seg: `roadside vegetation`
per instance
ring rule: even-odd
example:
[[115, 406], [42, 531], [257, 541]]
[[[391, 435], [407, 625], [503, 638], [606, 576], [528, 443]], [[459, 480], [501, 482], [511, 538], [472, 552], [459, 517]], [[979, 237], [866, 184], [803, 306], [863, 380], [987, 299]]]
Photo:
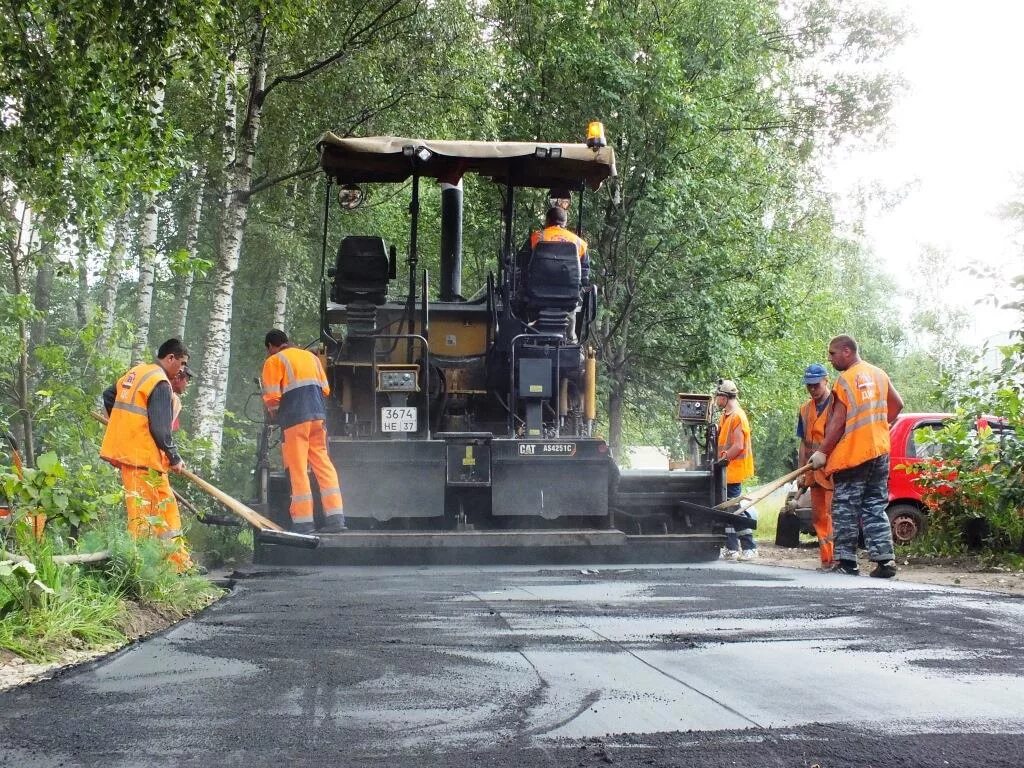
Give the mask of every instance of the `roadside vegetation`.
[[[1024, 569], [1024, 300], [1012, 305], [1021, 311], [1022, 322], [1011, 343], [999, 350], [1000, 362], [997, 370], [988, 370], [954, 390], [957, 401], [957, 418], [934, 435], [939, 459], [914, 465], [922, 474], [920, 483], [926, 490], [924, 500], [928, 509], [928, 529], [915, 551], [951, 556], [972, 552], [988, 560]], [[977, 425], [978, 417], [983, 415], [1004, 422], [999, 430]], [[1024, 278], [1024, 274], [1014, 281], [1020, 296], [1024, 299]]]
[[[260, 410], [251, 400], [265, 329], [283, 326], [300, 345], [317, 338], [324, 186], [316, 171], [316, 143], [322, 133], [578, 142], [590, 120], [601, 119], [617, 156], [618, 176], [581, 213], [602, 298], [597, 335], [601, 429], [617, 454], [630, 444], [674, 445], [674, 393], [708, 391], [719, 376], [737, 380], [752, 422], [762, 478], [776, 477], [793, 467], [795, 412], [805, 395], [798, 374], [809, 362], [822, 362], [829, 337], [847, 331], [861, 340], [865, 358], [887, 368], [914, 410], [953, 408], [960, 390], [936, 383], [967, 356], [955, 338], [965, 319], [933, 308], [928, 298], [955, 276], [939, 250], [930, 252], [909, 327], [892, 310], [894, 289], [857, 236], [858, 222], [837, 219], [819, 169], [834, 149], [879, 140], [902, 84], [880, 63], [908, 34], [902, 19], [848, 0], [775, 0], [609, 2], [412, 0], [115, 2], [79, 0], [62, 5], [16, 0], [0, 19], [0, 348], [0, 426], [13, 432], [25, 468], [19, 472], [10, 445], [0, 445], [0, 493], [12, 512], [0, 526], [4, 550], [31, 564], [0, 563], [0, 646], [39, 659], [64, 642], [116, 643], [134, 602], [179, 615], [206, 603], [212, 592], [194, 577], [175, 578], [160, 567], [160, 551], [125, 538], [119, 478], [96, 455], [102, 428], [88, 417], [102, 390], [171, 335], [185, 339], [198, 377], [182, 415], [182, 452], [188, 466], [242, 500], [250, 496]], [[493, 266], [501, 203], [494, 185], [467, 183], [463, 235], [465, 293], [484, 285]], [[345, 232], [381, 232], [405, 254], [406, 207], [370, 188], [368, 204], [326, 233], [329, 253]], [[192, 549], [207, 567], [243, 558], [250, 543], [244, 531], [205, 527], [188, 513]], [[547, 196], [520, 197], [516, 236], [538, 225]], [[438, 233], [423, 229], [419, 266], [437, 274]], [[58, 565], [54, 557], [104, 550], [112, 556], [96, 563]], [[439, 190], [423, 189], [423, 220], [438, 212]], [[193, 489], [177, 487], [204, 515], [214, 510]]]

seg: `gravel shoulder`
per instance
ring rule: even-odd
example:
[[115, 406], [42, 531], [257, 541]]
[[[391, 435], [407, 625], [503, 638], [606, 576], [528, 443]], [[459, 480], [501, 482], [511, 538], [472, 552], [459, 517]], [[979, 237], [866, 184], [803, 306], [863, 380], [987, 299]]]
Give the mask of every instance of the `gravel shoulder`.
[[[1005, 568], [985, 566], [976, 559], [927, 558], [900, 556], [898, 560], [898, 573], [896, 578], [904, 581], [957, 587], [1013, 595], [1024, 596], [1024, 571], [1017, 571]], [[795, 549], [780, 547], [773, 544], [759, 543], [759, 564], [814, 570], [819, 564], [817, 545], [807, 545]], [[861, 578], [867, 578], [867, 573], [871, 566], [861, 552]]]

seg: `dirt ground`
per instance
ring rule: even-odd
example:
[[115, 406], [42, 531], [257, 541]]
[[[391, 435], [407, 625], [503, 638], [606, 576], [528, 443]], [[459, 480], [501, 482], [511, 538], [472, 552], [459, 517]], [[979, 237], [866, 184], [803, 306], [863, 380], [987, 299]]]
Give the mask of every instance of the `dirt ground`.
[[[905, 581], [950, 586], [1024, 596], [1024, 572], [996, 567], [987, 567], [970, 558], [960, 559], [917, 558], [902, 556], [897, 561], [899, 571], [896, 578]], [[814, 570], [819, 566], [818, 550], [816, 544], [807, 544], [795, 549], [779, 547], [773, 544], [759, 543], [759, 563], [763, 564]], [[871, 565], [861, 552], [861, 577], [866, 578]]]

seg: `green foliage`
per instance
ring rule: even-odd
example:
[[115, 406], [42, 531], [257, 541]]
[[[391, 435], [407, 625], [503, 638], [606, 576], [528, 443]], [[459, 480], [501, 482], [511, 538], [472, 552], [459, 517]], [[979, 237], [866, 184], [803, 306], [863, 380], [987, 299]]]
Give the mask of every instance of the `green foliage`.
[[201, 577], [188, 574], [178, 574], [167, 558], [172, 546], [152, 537], [133, 539], [119, 529], [107, 531], [106, 547], [112, 555], [104, 566], [104, 579], [109, 589], [124, 598], [159, 607], [180, 617], [207, 605], [220, 590]]
[[[931, 523], [925, 544], [943, 552], [959, 552], [968, 543], [981, 544], [988, 552], [1003, 555], [1010, 553], [1024, 554], [1024, 325], [1014, 332], [1015, 341], [1002, 349], [999, 368], [976, 367], [974, 376], [951, 391], [959, 400], [958, 418], [935, 435], [942, 458], [935, 464], [916, 465], [922, 472], [921, 484], [927, 489], [925, 499], [931, 512]], [[1010, 429], [976, 429], [976, 422], [979, 415], [991, 415], [1005, 420]], [[1023, 274], [1012, 282], [1019, 296], [1024, 294]], [[1024, 320], [1024, 301], [1013, 301], [1007, 307], [1018, 310]], [[976, 537], [981, 542], [969, 542]]]
[[5, 560], [0, 562], [0, 619], [13, 610], [19, 609], [23, 612], [27, 612], [40, 605], [45, 606], [47, 595], [54, 593], [49, 587], [36, 577], [36, 567], [30, 561], [14, 562]]
[[958, 554], [971, 546], [980, 547], [991, 553], [1024, 552], [1024, 430], [1018, 430], [1015, 436], [998, 435], [989, 430], [975, 428], [976, 416], [961, 414], [959, 419], [940, 430], [935, 437], [941, 459], [911, 465], [922, 474], [918, 483], [925, 489], [924, 501], [929, 511], [929, 527], [923, 545], [943, 554]]
[[96, 520], [104, 509], [118, 503], [121, 494], [108, 488], [91, 464], [83, 464], [70, 473], [54, 452], [47, 452], [36, 458], [36, 467], [25, 467], [20, 474], [9, 469], [0, 472], [0, 481], [4, 494], [11, 503], [17, 516], [43, 514], [54, 524], [64, 524], [75, 528]]
[[[122, 602], [91, 570], [81, 566], [59, 565], [53, 561], [54, 543], [48, 539], [37, 541], [26, 527], [15, 527], [17, 548], [27, 554], [29, 562], [20, 563], [0, 562], [0, 646], [33, 661], [44, 661], [65, 647], [102, 646], [124, 641], [119, 626], [123, 612]], [[9, 570], [14, 573], [10, 576], [2, 575]]]
[[46, 213], [54, 227], [72, 213], [81, 226], [94, 226], [111, 204], [116, 208], [132, 187], [151, 186], [166, 161], [164, 148], [176, 138], [154, 119], [154, 98], [162, 83], [175, 71], [185, 72], [214, 58], [215, 24], [221, 4], [206, 2], [140, 2], [129, 4], [105, 0], [70, 5], [42, 0], [14, 0], [0, 19], [0, 91], [4, 96], [4, 130], [0, 131], [0, 166], [20, 197]]

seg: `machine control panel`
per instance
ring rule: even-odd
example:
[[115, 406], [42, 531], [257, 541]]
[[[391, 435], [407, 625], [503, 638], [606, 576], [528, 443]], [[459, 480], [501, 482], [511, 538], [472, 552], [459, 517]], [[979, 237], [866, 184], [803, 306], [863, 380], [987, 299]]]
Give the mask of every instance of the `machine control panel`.
[[389, 364], [378, 366], [377, 392], [414, 392], [419, 391], [419, 365], [412, 365]]
[[678, 393], [677, 398], [677, 418], [680, 422], [694, 424], [702, 424], [711, 423], [712, 417], [712, 396], [703, 394]]

